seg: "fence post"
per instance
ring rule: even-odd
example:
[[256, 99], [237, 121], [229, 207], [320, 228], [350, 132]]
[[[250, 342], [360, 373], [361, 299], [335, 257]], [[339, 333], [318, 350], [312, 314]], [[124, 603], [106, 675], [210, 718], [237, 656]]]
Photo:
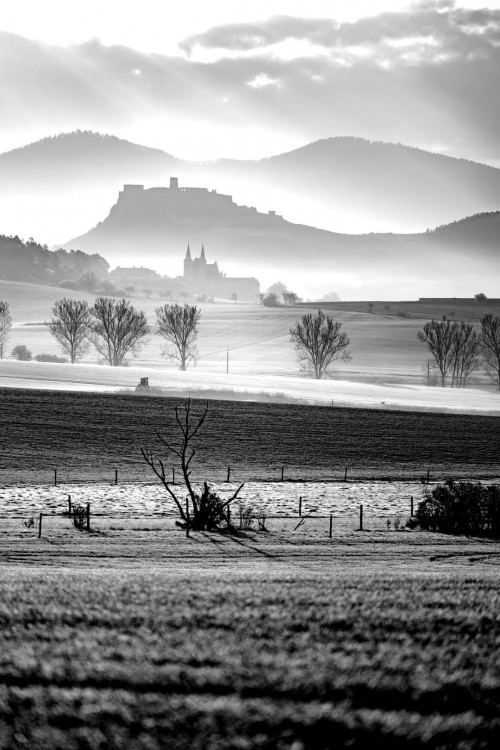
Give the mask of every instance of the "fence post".
[[54, 486], [57, 486], [57, 468], [54, 468]]
[[172, 483], [175, 484], [175, 468], [172, 468]]
[[359, 520], [359, 530], [362, 531], [363, 531], [363, 506], [361, 503], [360, 507]]
[[87, 531], [90, 532], [90, 503], [87, 503], [86, 506], [86, 517]]
[[282, 467], [281, 470], [281, 481], [285, 480], [284, 479], [284, 467]]
[[72, 495], [68, 494], [68, 514], [70, 518], [72, 513], [72, 507], [71, 496]]
[[430, 476], [430, 469], [428, 469], [427, 472], [427, 476], [426, 483], [429, 484]]
[[38, 538], [41, 538], [42, 530], [42, 521], [43, 515], [41, 512], [39, 515], [39, 529]]
[[115, 469], [115, 485], [119, 484], [118, 483], [118, 471], [119, 470]]
[[229, 482], [230, 480], [230, 476], [231, 468], [232, 467], [228, 466], [227, 473], [227, 477], [226, 482]]
[[345, 481], [347, 481], [348, 467], [347, 465], [345, 468], [344, 482]]
[[302, 515], [302, 496], [300, 496], [299, 499], [299, 517], [303, 516]]
[[410, 516], [413, 517], [414, 515], [414, 500], [412, 495], [410, 498]]
[[329, 537], [331, 540], [332, 536], [332, 531], [333, 521], [332, 514], [330, 514], [329, 525]]
[[231, 509], [229, 505], [228, 508], [228, 518], [227, 523], [229, 528], [231, 524]]

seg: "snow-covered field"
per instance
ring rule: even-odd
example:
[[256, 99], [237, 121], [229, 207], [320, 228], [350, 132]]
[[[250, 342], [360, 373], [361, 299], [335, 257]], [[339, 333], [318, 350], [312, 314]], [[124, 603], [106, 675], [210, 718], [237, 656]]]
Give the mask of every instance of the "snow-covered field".
[[271, 375], [247, 375], [216, 372], [197, 367], [185, 372], [170, 367], [134, 366], [123, 368], [113, 368], [97, 365], [84, 364], [72, 365], [5, 360], [0, 362], [0, 387], [10, 387], [38, 389], [111, 392], [126, 388], [134, 389], [141, 377], [149, 377], [149, 384], [175, 392], [196, 395], [196, 389], [212, 389], [216, 391], [232, 391], [257, 398], [262, 394], [283, 394], [292, 399], [299, 399], [314, 404], [380, 408], [395, 408], [462, 413], [500, 415], [500, 394], [490, 391], [468, 388], [464, 390], [408, 384], [390, 384], [384, 385], [335, 379], [320, 381], [299, 377]]

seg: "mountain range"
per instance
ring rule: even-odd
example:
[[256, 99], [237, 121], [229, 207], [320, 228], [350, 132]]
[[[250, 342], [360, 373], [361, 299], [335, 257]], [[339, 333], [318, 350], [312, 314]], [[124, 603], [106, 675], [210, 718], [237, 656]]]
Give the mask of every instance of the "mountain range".
[[[500, 235], [500, 169], [403, 146], [350, 138], [329, 138], [285, 154], [253, 162], [224, 160], [207, 164], [186, 163], [165, 152], [90, 132], [79, 131], [50, 138], [0, 155], [0, 232], [29, 235], [53, 242], [74, 237], [63, 246], [103, 255], [113, 264], [145, 264], [173, 276], [182, 272], [181, 262], [188, 240], [197, 252], [204, 242], [210, 259], [217, 260], [228, 273], [272, 280], [282, 276], [303, 291], [306, 273], [312, 293], [325, 283], [325, 273], [344, 294], [387, 294], [387, 287], [397, 285], [397, 296], [458, 294], [470, 296], [498, 273], [498, 239]], [[169, 201], [169, 178], [174, 175], [181, 180], [176, 202]], [[142, 184], [146, 189], [125, 194], [123, 184]], [[194, 197], [206, 194], [209, 202], [204, 207]], [[185, 185], [199, 189], [185, 192]], [[425, 231], [442, 224], [436, 231]]]
[[[137, 145], [112, 136], [85, 131], [78, 131], [44, 139], [0, 155], [0, 197], [5, 209], [0, 232], [32, 233], [52, 243], [80, 233], [98, 220], [124, 182], [150, 185], [166, 185], [170, 175], [177, 175], [183, 184], [210, 185], [219, 191], [232, 194], [237, 203], [252, 205], [263, 211], [274, 209], [291, 221], [334, 231], [350, 233], [379, 232], [419, 232], [480, 212], [500, 210], [500, 169], [397, 144], [374, 142], [352, 137], [339, 137], [320, 140], [293, 151], [257, 161], [222, 160], [205, 164], [183, 161], [161, 150]], [[24, 216], [23, 226], [5, 226], [4, 221], [14, 222]], [[17, 199], [21, 196], [25, 205], [21, 212]]]

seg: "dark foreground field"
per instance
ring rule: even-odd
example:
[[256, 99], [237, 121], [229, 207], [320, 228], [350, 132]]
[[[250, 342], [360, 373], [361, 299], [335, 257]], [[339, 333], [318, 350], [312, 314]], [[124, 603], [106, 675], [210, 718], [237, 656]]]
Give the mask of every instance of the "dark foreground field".
[[[240, 402], [210, 401], [209, 416], [200, 437], [194, 471], [198, 477], [216, 481], [225, 478], [227, 465], [231, 465], [234, 480], [280, 478], [283, 465], [286, 478], [321, 479], [343, 479], [346, 464], [351, 478], [421, 478], [429, 467], [435, 480], [447, 477], [498, 477], [500, 473], [500, 419], [493, 417], [419, 413]], [[118, 395], [6, 389], [0, 391], [0, 482], [13, 484], [23, 481], [34, 484], [51, 482], [55, 466], [61, 482], [79, 479], [107, 481], [114, 480], [114, 469], [118, 468], [120, 480], [137, 481], [153, 479], [140, 456], [141, 445], [155, 446], [154, 427], [161, 428], [171, 439], [174, 434], [172, 409], [177, 400]], [[204, 402], [195, 402], [201, 410]]]
[[0, 750], [23, 747], [65, 750], [213, 749], [322, 750], [329, 748], [495, 748], [500, 734], [500, 545], [489, 541], [455, 539], [415, 532], [346, 534], [322, 541], [253, 532], [234, 538], [212, 534], [196, 534], [188, 541], [179, 531], [151, 537], [145, 527], [104, 535], [79, 533], [69, 527], [65, 535], [39, 538], [25, 529], [16, 536], [0, 534]]

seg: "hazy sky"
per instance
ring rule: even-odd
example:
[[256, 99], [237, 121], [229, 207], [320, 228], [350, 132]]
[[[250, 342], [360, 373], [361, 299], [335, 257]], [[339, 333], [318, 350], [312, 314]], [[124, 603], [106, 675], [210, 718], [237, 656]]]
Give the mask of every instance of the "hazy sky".
[[155, 145], [183, 158], [210, 159], [221, 156], [254, 158], [282, 152], [319, 138], [338, 135], [353, 135], [408, 144], [500, 165], [500, 2], [432, 0], [410, 3], [393, 0], [258, 0], [248, 3], [225, 0], [184, 0], [178, 4], [165, 0], [20, 0], [2, 4], [0, 23], [0, 152], [50, 134], [80, 128], [112, 133], [146, 145]]

